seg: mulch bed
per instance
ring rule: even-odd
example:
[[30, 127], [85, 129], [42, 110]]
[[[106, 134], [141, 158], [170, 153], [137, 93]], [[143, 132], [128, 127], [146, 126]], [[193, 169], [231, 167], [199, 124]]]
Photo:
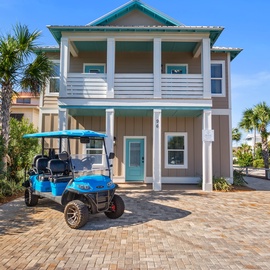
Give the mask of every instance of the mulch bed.
[[15, 194], [14, 194], [11, 196], [6, 197], [2, 198], [0, 198], [0, 205], [7, 203], [16, 199], [24, 195], [24, 191], [20, 191], [22, 192], [19, 192]]

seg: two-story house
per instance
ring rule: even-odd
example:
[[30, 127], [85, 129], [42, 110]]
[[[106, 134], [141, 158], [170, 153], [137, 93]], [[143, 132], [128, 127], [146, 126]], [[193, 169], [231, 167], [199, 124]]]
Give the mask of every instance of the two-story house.
[[[203, 190], [208, 191], [212, 190], [212, 176], [224, 176], [231, 181], [233, 176], [231, 134], [231, 108], [230, 63], [242, 50], [237, 48], [214, 47], [215, 42], [223, 31], [223, 27], [201, 26], [186, 26], [138, 0], [133, 0], [84, 26], [47, 26], [60, 47], [51, 46], [42, 48], [55, 63], [59, 76], [50, 79], [50, 83], [43, 95], [40, 110], [42, 122], [42, 131], [62, 129], [90, 129], [101, 132], [106, 132], [108, 136], [107, 142], [109, 149], [115, 153], [116, 157], [113, 162], [114, 181], [123, 182], [135, 182], [153, 183], [153, 190], [161, 190], [163, 183], [196, 183], [202, 179]], [[84, 150], [101, 151], [90, 145]]]

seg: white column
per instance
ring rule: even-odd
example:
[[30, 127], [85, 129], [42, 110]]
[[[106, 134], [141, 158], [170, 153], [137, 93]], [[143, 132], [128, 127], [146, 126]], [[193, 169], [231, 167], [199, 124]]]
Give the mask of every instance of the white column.
[[161, 67], [162, 61], [161, 56], [162, 58], [161, 48], [162, 50], [161, 43], [161, 38], [154, 38], [154, 53], [153, 58], [154, 76], [154, 98], [161, 98]]
[[203, 173], [202, 186], [203, 191], [212, 191], [213, 189], [213, 181], [212, 154], [212, 143], [214, 140], [214, 132], [212, 129], [212, 111], [210, 110], [204, 110], [203, 113], [203, 120], [202, 141], [202, 160], [203, 164], [202, 169]]
[[204, 38], [202, 41], [202, 53], [201, 66], [203, 78], [203, 82], [204, 98], [211, 98], [211, 65], [210, 46], [210, 39], [208, 38]]
[[162, 113], [160, 109], [154, 109], [153, 112], [153, 190], [155, 191], [159, 191], [162, 189], [161, 178], [161, 152], [161, 120], [162, 122], [161, 113]]
[[61, 130], [66, 130], [68, 126], [68, 122], [67, 109], [59, 108], [58, 115], [58, 120], [59, 118], [58, 125], [58, 129]]
[[[229, 126], [230, 124], [229, 130], [230, 154], [230, 176], [229, 181], [232, 185], [233, 181], [233, 152], [232, 135], [232, 111], [231, 94], [231, 76], [228, 76], [228, 92], [229, 108], [230, 112], [229, 113]], [[231, 74], [230, 55], [230, 53], [228, 53], [227, 56], [227, 62], [228, 68], [227, 70], [228, 74]]]
[[107, 136], [106, 141], [106, 146], [108, 154], [111, 152], [114, 152], [113, 148], [114, 134], [114, 109], [106, 109], [106, 132]]
[[60, 88], [59, 97], [64, 96], [66, 95], [67, 81], [67, 76], [69, 71], [70, 61], [69, 42], [68, 38], [63, 37], [61, 38], [60, 63]]
[[107, 41], [107, 98], [114, 98], [114, 85], [115, 67], [115, 39], [113, 38], [108, 38]]

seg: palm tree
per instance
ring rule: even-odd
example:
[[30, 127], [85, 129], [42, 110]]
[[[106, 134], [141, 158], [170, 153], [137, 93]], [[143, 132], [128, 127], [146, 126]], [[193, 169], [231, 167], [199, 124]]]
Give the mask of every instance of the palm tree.
[[233, 128], [232, 131], [232, 140], [238, 142], [242, 139], [241, 138], [242, 135], [238, 128]]
[[[265, 169], [269, 169], [269, 162], [268, 141], [268, 137], [269, 133], [267, 130], [267, 126], [269, 125], [270, 121], [270, 107], [266, 105], [266, 103], [265, 102], [261, 102], [250, 109], [248, 109], [243, 113], [243, 117], [239, 125], [242, 129], [243, 128], [248, 131], [257, 130], [260, 134], [262, 141], [262, 156], [264, 161], [264, 165]], [[267, 179], [267, 170], [265, 170], [265, 175]]]
[[[39, 93], [40, 89], [43, 89], [49, 77], [53, 76], [53, 63], [46, 57], [44, 53], [36, 52], [37, 45], [36, 41], [40, 36], [41, 32], [37, 31], [30, 32], [27, 26], [18, 24], [13, 28], [14, 34], [7, 34], [0, 37], [0, 87], [1, 93], [0, 116], [0, 120], [2, 124], [1, 135], [3, 139], [6, 150], [8, 146], [9, 132], [10, 109], [12, 100], [12, 96], [15, 91], [20, 88], [26, 90], [28, 90], [36, 94]], [[7, 162], [6, 157], [4, 157], [4, 165]]]

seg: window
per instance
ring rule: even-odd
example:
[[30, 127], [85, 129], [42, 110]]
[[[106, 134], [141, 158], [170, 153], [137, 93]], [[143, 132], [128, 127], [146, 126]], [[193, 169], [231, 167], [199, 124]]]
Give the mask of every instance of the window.
[[88, 155], [92, 155], [95, 161], [94, 160], [94, 164], [103, 164], [103, 140], [93, 139], [92, 138], [88, 144], [86, 144], [86, 154]]
[[17, 104], [31, 104], [31, 98], [17, 98], [16, 101]]
[[188, 72], [188, 65], [186, 64], [166, 64], [166, 73], [169, 74], [187, 74]]
[[24, 115], [25, 114], [16, 113], [18, 114], [14, 113], [11, 113], [10, 116], [11, 117], [19, 121], [22, 121], [22, 119]]
[[179, 133], [173, 133], [167, 132], [169, 133], [165, 133], [165, 168], [169, 168], [173, 169], [178, 168], [187, 168], [187, 133], [183, 132]]
[[105, 73], [105, 64], [84, 64], [83, 72], [86, 73], [91, 73], [96, 74], [101, 73]]
[[53, 60], [54, 66], [54, 76], [50, 78], [49, 83], [49, 88], [48, 90], [49, 94], [58, 94], [60, 90], [60, 61], [58, 60]]
[[224, 61], [212, 61], [211, 66], [211, 91], [212, 95], [225, 96], [225, 82]]

